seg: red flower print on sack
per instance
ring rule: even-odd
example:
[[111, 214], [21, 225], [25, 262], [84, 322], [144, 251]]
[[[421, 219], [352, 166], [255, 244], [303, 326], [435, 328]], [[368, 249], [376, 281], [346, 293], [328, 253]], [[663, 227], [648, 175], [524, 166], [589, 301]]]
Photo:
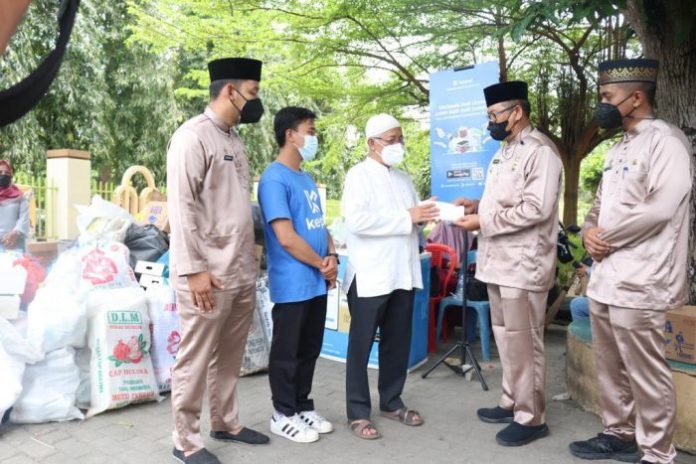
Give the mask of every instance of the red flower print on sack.
[[167, 341], [168, 343], [167, 350], [171, 355], [175, 355], [178, 351], [179, 345], [181, 338], [180, 334], [176, 331], [172, 331], [170, 335], [168, 336]]
[[128, 343], [129, 351], [128, 359], [131, 363], [136, 364], [140, 362], [143, 357], [143, 353], [141, 347], [140, 341], [133, 335]]
[[145, 355], [149, 353], [148, 347], [143, 335], [141, 333], [138, 337], [132, 336], [128, 343], [124, 343], [121, 339], [115, 346], [112, 354], [108, 359], [113, 362], [117, 368], [124, 364], [136, 364], [140, 363]]
[[117, 267], [114, 261], [108, 257], [106, 255], [102, 249], [96, 249], [87, 254], [83, 259], [83, 269], [82, 278], [88, 281], [93, 285], [102, 285], [113, 281], [118, 273]]
[[113, 356], [110, 358], [114, 358], [115, 361], [123, 363], [123, 362], [127, 362], [130, 352], [130, 347], [121, 340], [115, 345], [113, 352]]

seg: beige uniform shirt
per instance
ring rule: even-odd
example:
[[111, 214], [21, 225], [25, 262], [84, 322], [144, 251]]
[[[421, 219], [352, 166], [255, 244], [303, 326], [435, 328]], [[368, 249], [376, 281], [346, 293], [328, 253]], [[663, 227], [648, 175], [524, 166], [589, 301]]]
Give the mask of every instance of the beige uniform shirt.
[[478, 208], [481, 224], [476, 277], [483, 282], [537, 292], [546, 291], [553, 286], [557, 253], [558, 215], [558, 202], [562, 176], [562, 162], [552, 141], [536, 129], [527, 126], [516, 138], [499, 149], [491, 162], [483, 195]]
[[606, 156], [602, 180], [593, 205], [586, 219], [584, 229], [597, 226], [606, 230], [600, 237], [612, 245], [613, 251], [602, 261], [594, 264], [587, 293], [590, 298], [608, 305], [628, 308], [665, 310], [680, 306], [687, 301], [687, 275], [689, 204], [691, 186], [690, 157], [691, 150], [689, 142], [679, 129], [661, 120], [642, 120], [634, 129], [625, 133], [622, 140], [612, 147]]
[[256, 278], [253, 223], [250, 200], [250, 178], [248, 161], [242, 141], [236, 132], [207, 108], [204, 113], [185, 122], [174, 134], [170, 142], [167, 157], [167, 187], [171, 240], [170, 254], [171, 274], [177, 278], [173, 281], [177, 290], [188, 290], [185, 275], [207, 271], [222, 282], [226, 290], [253, 284]]

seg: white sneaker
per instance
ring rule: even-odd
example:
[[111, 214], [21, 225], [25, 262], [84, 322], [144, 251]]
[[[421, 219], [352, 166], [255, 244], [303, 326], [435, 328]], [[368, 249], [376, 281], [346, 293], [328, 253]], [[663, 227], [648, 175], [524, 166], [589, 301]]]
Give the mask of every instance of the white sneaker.
[[319, 433], [304, 423], [296, 413], [293, 417], [288, 417], [279, 413], [272, 414], [270, 422], [270, 429], [272, 433], [298, 443], [310, 443], [319, 440]]
[[313, 411], [306, 411], [299, 413], [299, 417], [303, 422], [316, 431], [321, 434], [331, 433], [334, 429], [334, 428], [331, 422], [316, 412], [317, 411], [311, 410]]

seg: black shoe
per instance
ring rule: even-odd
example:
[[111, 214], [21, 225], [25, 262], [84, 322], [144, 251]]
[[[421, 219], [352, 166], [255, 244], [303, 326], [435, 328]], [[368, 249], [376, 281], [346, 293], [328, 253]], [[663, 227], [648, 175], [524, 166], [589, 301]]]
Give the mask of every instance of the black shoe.
[[4, 414], [0, 420], [0, 425], [9, 422], [10, 416], [12, 410], [11, 406], [8, 410], [6, 410]]
[[503, 446], [521, 446], [548, 435], [550, 433], [546, 423], [538, 426], [528, 426], [522, 425], [516, 422], [513, 422], [495, 435], [497, 443]]
[[175, 448], [174, 448], [173, 452], [173, 456], [180, 462], [186, 464], [222, 464], [217, 457], [206, 449], [204, 448], [186, 457], [184, 452]]
[[211, 431], [210, 434], [211, 438], [222, 441], [233, 442], [237, 442], [255, 445], [266, 444], [270, 441], [269, 437], [261, 433], [245, 427], [238, 433], [234, 434], [224, 431]]
[[512, 423], [514, 419], [514, 410], [507, 410], [497, 406], [494, 408], [482, 408], [477, 411], [477, 415], [480, 420], [487, 423]]
[[607, 459], [611, 459], [626, 462], [636, 463], [640, 461], [641, 454], [635, 441], [626, 442], [612, 435], [601, 433], [597, 436], [585, 441], [577, 441], [570, 444], [569, 448], [572, 455], [584, 459], [592, 460]]

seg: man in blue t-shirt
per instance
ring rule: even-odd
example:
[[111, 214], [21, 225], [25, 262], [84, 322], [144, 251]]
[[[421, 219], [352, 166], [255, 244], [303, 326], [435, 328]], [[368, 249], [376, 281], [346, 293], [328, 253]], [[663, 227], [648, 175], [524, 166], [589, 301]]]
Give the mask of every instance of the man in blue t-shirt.
[[319, 439], [319, 434], [331, 432], [333, 425], [315, 411], [313, 401], [309, 399], [315, 366], [322, 345], [327, 303], [327, 288], [333, 288], [336, 282], [338, 259], [330, 234], [326, 228], [318, 190], [311, 176], [301, 169], [302, 162], [315, 159], [318, 145], [314, 123], [316, 115], [308, 109], [288, 106], [277, 113], [274, 120], [274, 132], [280, 149], [277, 159], [267, 167], [261, 178], [258, 192], [259, 202], [264, 216], [270, 293], [274, 306], [272, 310], [273, 336], [269, 365], [269, 378], [274, 408], [270, 427], [272, 432], [296, 442], [308, 443]]

